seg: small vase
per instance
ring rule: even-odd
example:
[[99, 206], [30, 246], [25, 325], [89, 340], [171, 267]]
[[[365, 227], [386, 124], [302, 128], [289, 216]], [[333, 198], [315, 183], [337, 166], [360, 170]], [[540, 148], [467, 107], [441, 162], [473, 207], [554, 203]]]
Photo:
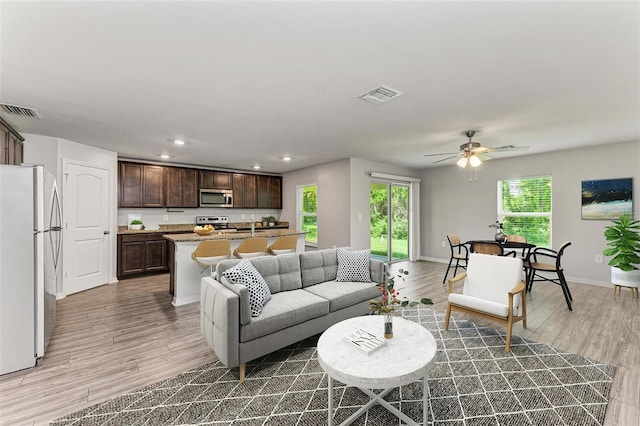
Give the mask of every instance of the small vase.
[[384, 320], [384, 337], [388, 339], [393, 338], [393, 315], [390, 311], [390, 313], [385, 313], [383, 314]]

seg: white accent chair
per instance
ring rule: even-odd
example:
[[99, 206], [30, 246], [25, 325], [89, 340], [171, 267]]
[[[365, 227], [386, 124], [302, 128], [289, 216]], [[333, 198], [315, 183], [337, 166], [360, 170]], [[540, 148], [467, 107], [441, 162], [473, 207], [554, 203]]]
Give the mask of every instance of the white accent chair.
[[[522, 278], [523, 261], [518, 258], [471, 253], [468, 260], [467, 271], [456, 276], [448, 281], [449, 289], [448, 303], [445, 322], [445, 330], [448, 330], [450, 316], [452, 311], [457, 311], [495, 321], [505, 326], [507, 331], [505, 352], [510, 352], [512, 329], [513, 323], [522, 320], [524, 329], [526, 329], [526, 287]], [[464, 281], [462, 293], [454, 293], [454, 284]]]

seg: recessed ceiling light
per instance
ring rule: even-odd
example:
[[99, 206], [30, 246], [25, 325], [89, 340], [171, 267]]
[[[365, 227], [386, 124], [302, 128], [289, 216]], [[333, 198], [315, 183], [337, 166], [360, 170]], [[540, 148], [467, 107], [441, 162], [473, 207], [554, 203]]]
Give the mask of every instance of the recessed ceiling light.
[[165, 159], [165, 160], [170, 158], [171, 157], [167, 154], [162, 154], [161, 153], [160, 158]]
[[291, 161], [292, 157], [288, 155], [284, 155], [282, 158], [283, 161]]
[[185, 141], [180, 139], [176, 139], [172, 142], [176, 145], [185, 145]]
[[256, 163], [256, 165], [255, 163], [253, 167], [255, 170], [259, 170], [260, 169], [260, 165]]

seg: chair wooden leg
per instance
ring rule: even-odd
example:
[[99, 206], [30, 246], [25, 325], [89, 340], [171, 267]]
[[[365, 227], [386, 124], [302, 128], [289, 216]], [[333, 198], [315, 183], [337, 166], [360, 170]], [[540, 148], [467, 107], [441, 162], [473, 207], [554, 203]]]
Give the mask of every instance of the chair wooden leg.
[[241, 382], [242, 384], [245, 380], [246, 370], [246, 363], [241, 363], [239, 367], [240, 384]]
[[511, 338], [512, 334], [513, 318], [510, 316], [508, 320], [507, 327], [507, 332], [506, 343], [505, 352], [510, 352]]
[[445, 319], [445, 330], [448, 330], [449, 322], [450, 318], [451, 308], [450, 304], [448, 304], [447, 307]]
[[523, 328], [526, 329], [527, 329], [526, 307], [526, 290], [523, 294], [523, 296], [521, 302], [522, 306], [520, 307], [522, 308], [521, 315], [521, 316], [525, 317], [523, 319]]
[[617, 286], [619, 285], [615, 284], [613, 286], [613, 292], [614, 296], [615, 296], [617, 288], [619, 287]]

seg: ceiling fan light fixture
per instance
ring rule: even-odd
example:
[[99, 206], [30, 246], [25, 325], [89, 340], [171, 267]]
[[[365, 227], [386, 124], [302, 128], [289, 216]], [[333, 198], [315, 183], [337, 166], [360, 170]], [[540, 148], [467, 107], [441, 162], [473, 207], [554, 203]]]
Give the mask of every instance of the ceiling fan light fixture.
[[456, 163], [459, 167], [464, 168], [466, 167], [468, 161], [467, 157], [461, 157]]
[[469, 161], [470, 166], [476, 168], [474, 167], [478, 167], [482, 162], [482, 161], [476, 154], [470, 156]]

